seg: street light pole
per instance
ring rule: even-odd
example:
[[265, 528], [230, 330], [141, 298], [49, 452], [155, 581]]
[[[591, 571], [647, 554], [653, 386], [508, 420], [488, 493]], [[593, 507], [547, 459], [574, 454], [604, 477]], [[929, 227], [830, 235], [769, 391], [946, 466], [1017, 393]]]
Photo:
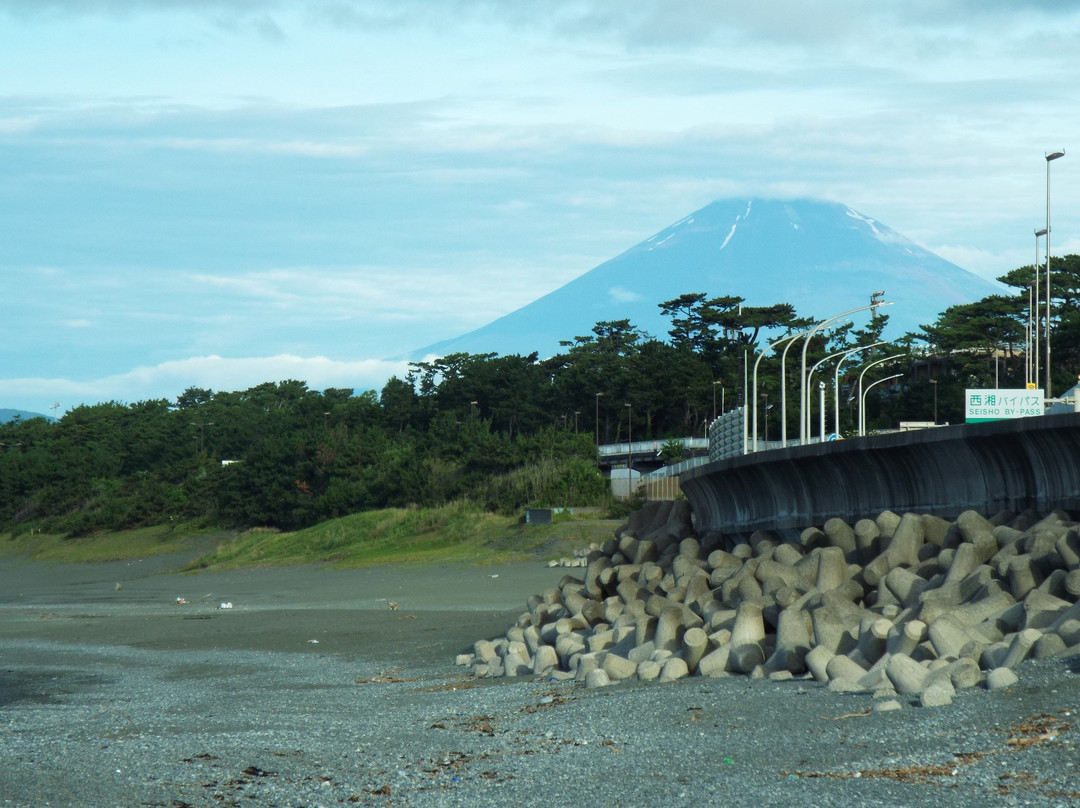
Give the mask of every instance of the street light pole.
[[[768, 439], [768, 411], [769, 409], [767, 393], [763, 393], [765, 414], [764, 425], [764, 442], [767, 449]], [[755, 452], [756, 450], [756, 433], [755, 435]]]
[[825, 391], [826, 385], [824, 381], [819, 381], [819, 443], [825, 442], [826, 422]]
[[[808, 340], [814, 329], [808, 329], [793, 336], [785, 347], [782, 353], [781, 364], [781, 375], [780, 379], [781, 389], [781, 442], [783, 447], [787, 447], [786, 408], [786, 355], [791, 346], [800, 338], [806, 337]], [[800, 406], [800, 422], [802, 416]]]
[[937, 425], [938, 421], [938, 380], [932, 378], [929, 383], [933, 385], [934, 395], [934, 424]]
[[[814, 372], [823, 364], [833, 358], [840, 357], [835, 368], [834, 383], [835, 433], [839, 433], [838, 375], [839, 367], [845, 357], [853, 353], [886, 344], [883, 340], [869, 345], [859, 346], [830, 354], [824, 357], [812, 366], [807, 376], [807, 385], [809, 386]], [[823, 425], [820, 431], [823, 440], [825, 430]], [[821, 423], [824, 423], [824, 409], [822, 415]], [[809, 421], [809, 412], [806, 417]]]
[[903, 376], [903, 373], [899, 373], [876, 381], [867, 386], [865, 392], [860, 393], [860, 413], [864, 410], [866, 397], [872, 388], [883, 383]]
[[904, 357], [906, 354], [897, 354], [877, 360], [866, 365], [860, 373], [858, 381], [859, 402], [858, 421], [858, 435], [861, 436], [865, 434], [865, 421], [863, 407], [863, 377], [870, 368], [886, 362]]
[[1064, 156], [1065, 152], [1061, 151], [1045, 154], [1046, 164], [1046, 300], [1045, 369], [1046, 378], [1045, 391], [1047, 399], [1052, 398], [1051, 359], [1051, 278], [1050, 211], [1050, 162]]
[[813, 336], [825, 326], [859, 312], [869, 309], [876, 309], [881, 306], [894, 305], [892, 301], [881, 301], [878, 296], [885, 293], [881, 292], [873, 294], [870, 304], [841, 313], [825, 320], [808, 331], [803, 346], [800, 379], [800, 444], [806, 444], [806, 434], [809, 430], [809, 426], [806, 422], [805, 417], [808, 400], [808, 392], [806, 388], [806, 358], [808, 346]]
[[1032, 308], [1031, 309], [1033, 322], [1031, 347], [1033, 355], [1030, 382], [1037, 385], [1039, 383], [1040, 369], [1041, 333], [1040, 322], [1041, 318], [1040, 311], [1040, 279], [1039, 242], [1040, 237], [1047, 235], [1047, 228], [1034, 230], [1035, 240], [1035, 258]]
[[631, 403], [625, 403], [628, 413], [628, 496], [632, 490], [632, 406]]
[[840, 353], [840, 357], [837, 362], [834, 368], [834, 431], [839, 437], [839, 373], [840, 367], [847, 357], [860, 351], [867, 350], [883, 345], [888, 344], [884, 341], [880, 341], [864, 346], [858, 346]]
[[[752, 422], [753, 442], [752, 451], [757, 451], [757, 389], [758, 367], [766, 352], [784, 342], [791, 342], [807, 332], [800, 332], [796, 334], [788, 335], [780, 338], [770, 344], [759, 353], [755, 361], [753, 372], [753, 386], [751, 400], [753, 404]], [[784, 377], [784, 366], [782, 359], [781, 374], [781, 388], [782, 410], [786, 403]]]

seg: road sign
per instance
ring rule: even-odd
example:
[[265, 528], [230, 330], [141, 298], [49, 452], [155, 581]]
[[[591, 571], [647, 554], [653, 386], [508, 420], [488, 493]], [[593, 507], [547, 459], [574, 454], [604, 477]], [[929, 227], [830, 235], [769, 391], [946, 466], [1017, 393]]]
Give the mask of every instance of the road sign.
[[966, 414], [965, 419], [967, 423], [975, 423], [1036, 416], [1042, 416], [1045, 411], [1043, 391], [1022, 389], [969, 389], [965, 391], [966, 401]]

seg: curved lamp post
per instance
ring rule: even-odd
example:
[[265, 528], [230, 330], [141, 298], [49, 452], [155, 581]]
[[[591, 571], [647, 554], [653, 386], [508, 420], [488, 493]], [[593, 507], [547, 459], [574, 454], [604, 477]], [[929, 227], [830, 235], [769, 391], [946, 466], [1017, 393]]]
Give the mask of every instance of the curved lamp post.
[[907, 354], [897, 354], [877, 360], [866, 365], [860, 373], [858, 382], [859, 400], [858, 423], [858, 436], [864, 435], [865, 427], [863, 405], [863, 377], [870, 368], [886, 362], [904, 357]]
[[[893, 379], [899, 378], [905, 374], [899, 373], [888, 377], [883, 378], [872, 383], [866, 388], [865, 392], [860, 393], [860, 417], [864, 410], [866, 396], [873, 387]], [[860, 427], [860, 435], [864, 434], [865, 430], [865, 424], [863, 423]]]
[[[884, 340], [871, 344], [857, 347], [833, 353], [823, 358], [813, 365], [807, 375], [807, 385], [809, 386], [813, 373], [825, 362], [836, 357], [840, 357], [834, 370], [834, 432], [839, 433], [838, 375], [840, 365], [847, 356], [854, 353], [887, 344]], [[808, 412], [806, 418], [808, 423], [810, 416]]]
[[781, 374], [780, 378], [781, 386], [781, 440], [782, 446], [786, 447], [787, 443], [786, 412], [786, 356], [789, 349], [799, 338], [808, 337], [812, 333], [813, 329], [809, 329], [795, 335], [784, 349], [781, 359]]
[[[769, 344], [756, 358], [753, 371], [753, 388], [752, 392], [753, 410], [752, 416], [753, 444], [753, 451], [757, 452], [757, 409], [758, 367], [767, 352], [784, 342], [790, 342], [808, 333], [804, 331], [782, 337]], [[782, 358], [781, 391], [782, 407], [786, 405], [785, 387], [783, 373], [784, 363]], [[786, 426], [782, 431], [786, 440]], [[782, 418], [787, 415], [785, 410]]]
[[813, 336], [823, 328], [828, 325], [858, 312], [894, 304], [894, 301], [878, 301], [874, 300], [868, 305], [859, 307], [834, 316], [825, 320], [807, 332], [803, 347], [800, 380], [800, 444], [805, 444], [806, 440], [807, 425], [803, 417], [807, 404], [806, 373], [806, 356], [809, 343]]

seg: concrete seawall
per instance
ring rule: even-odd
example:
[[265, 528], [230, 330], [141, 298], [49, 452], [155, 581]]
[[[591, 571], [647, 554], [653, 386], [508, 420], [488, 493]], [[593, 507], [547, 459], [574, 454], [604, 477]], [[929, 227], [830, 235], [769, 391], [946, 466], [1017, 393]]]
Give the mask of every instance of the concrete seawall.
[[1055, 509], [1080, 510], [1080, 415], [1075, 413], [883, 435], [776, 450], [719, 461], [684, 472], [679, 481], [693, 508], [699, 535], [714, 529], [733, 536], [747, 535], [756, 530], [790, 531], [821, 524], [834, 516], [851, 522], [889, 509], [899, 513], [912, 511], [950, 518], [970, 508], [990, 515], [1004, 508], [1016, 512], [1029, 508], [1045, 513]]

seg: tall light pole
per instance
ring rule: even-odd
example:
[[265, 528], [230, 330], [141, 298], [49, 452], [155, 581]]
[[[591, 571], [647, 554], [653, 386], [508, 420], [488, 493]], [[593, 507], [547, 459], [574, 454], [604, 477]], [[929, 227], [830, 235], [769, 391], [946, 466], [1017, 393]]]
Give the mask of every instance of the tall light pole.
[[884, 341], [880, 341], [864, 346], [860, 346], [841, 352], [840, 356], [834, 368], [834, 431], [839, 437], [839, 375], [840, 367], [847, 358], [849, 356], [860, 351], [867, 350], [883, 345], [888, 344]]
[[1038, 245], [1041, 237], [1047, 235], [1047, 228], [1035, 230], [1035, 244], [1034, 295], [1032, 313], [1033, 320], [1032, 353], [1033, 353], [1031, 382], [1037, 385], [1039, 381], [1040, 371], [1041, 338], [1040, 289], [1040, 266]]
[[806, 444], [806, 435], [809, 430], [804, 414], [807, 410], [808, 398], [808, 392], [806, 388], [806, 359], [807, 351], [810, 341], [814, 335], [827, 325], [859, 312], [869, 309], [875, 310], [882, 306], [893, 305], [892, 301], [883, 301], [879, 298], [885, 292], [876, 292], [872, 295], [870, 304], [850, 310], [834, 316], [823, 321], [809, 330], [806, 335], [803, 347], [800, 377], [800, 444]]
[[[789, 342], [789, 348], [792, 341], [806, 333], [805, 331], [779, 338], [764, 348], [758, 355], [755, 361], [753, 372], [753, 386], [751, 400], [753, 404], [752, 422], [753, 444], [752, 451], [757, 451], [757, 384], [759, 364], [766, 353], [783, 342]], [[781, 390], [782, 410], [786, 405], [783, 358], [782, 358], [781, 373]], [[786, 357], [786, 348], [784, 356]]]
[[1029, 288], [1029, 321], [1030, 341], [1029, 376], [1027, 381], [1034, 384], [1038, 384], [1039, 374], [1039, 357], [1041, 344], [1040, 337], [1040, 276], [1039, 239], [1047, 234], [1047, 229], [1034, 230], [1035, 245], [1034, 279]]
[[[901, 372], [878, 380], [868, 385], [865, 391], [860, 393], [860, 414], [865, 410], [865, 398], [873, 387], [888, 381], [899, 378], [904, 375]], [[865, 422], [860, 433], [862, 435], [865, 431]]]
[[717, 410], [716, 389], [717, 385], [722, 385], [723, 381], [713, 381], [712, 385], [713, 413], [713, 420], [715, 421], [717, 418]]
[[631, 488], [633, 479], [632, 476], [632, 403], [624, 403], [628, 413], [628, 496], [631, 492]]
[[[835, 367], [834, 378], [834, 403], [835, 413], [834, 417], [835, 427], [835, 433], [839, 433], [838, 373], [840, 365], [845, 357], [853, 353], [886, 344], [883, 340], [869, 345], [858, 346], [847, 350], [832, 353], [824, 357], [812, 366], [807, 376], [808, 387], [813, 374], [823, 364], [833, 358], [840, 357]], [[824, 438], [824, 426], [821, 430], [823, 440]], [[822, 409], [822, 419], [824, 416], [824, 409]], [[807, 420], [810, 417], [808, 413]]]
[[[764, 442], [767, 448], [768, 440], [768, 412], [769, 408], [768, 401], [768, 397], [767, 393], [763, 393], [765, 414], [764, 425]], [[756, 433], [755, 435], [755, 452], [756, 450]]]
[[859, 408], [858, 417], [858, 435], [861, 436], [865, 434], [865, 422], [863, 408], [863, 377], [870, 368], [892, 360], [899, 359], [907, 355], [905, 354], [898, 354], [886, 357], [867, 364], [860, 373], [858, 381]]
[[599, 452], [599, 398], [605, 394], [599, 391], [596, 395], [595, 429], [595, 436], [594, 441], [597, 447], [597, 451]]
[[934, 397], [934, 424], [937, 425], [938, 421], [938, 379], [931, 379], [929, 383], [933, 385]]
[[1050, 205], [1050, 162], [1064, 156], [1065, 152], [1061, 151], [1045, 154], [1046, 164], [1046, 323], [1045, 346], [1045, 392], [1047, 399], [1052, 397], [1051, 361], [1051, 284]]

